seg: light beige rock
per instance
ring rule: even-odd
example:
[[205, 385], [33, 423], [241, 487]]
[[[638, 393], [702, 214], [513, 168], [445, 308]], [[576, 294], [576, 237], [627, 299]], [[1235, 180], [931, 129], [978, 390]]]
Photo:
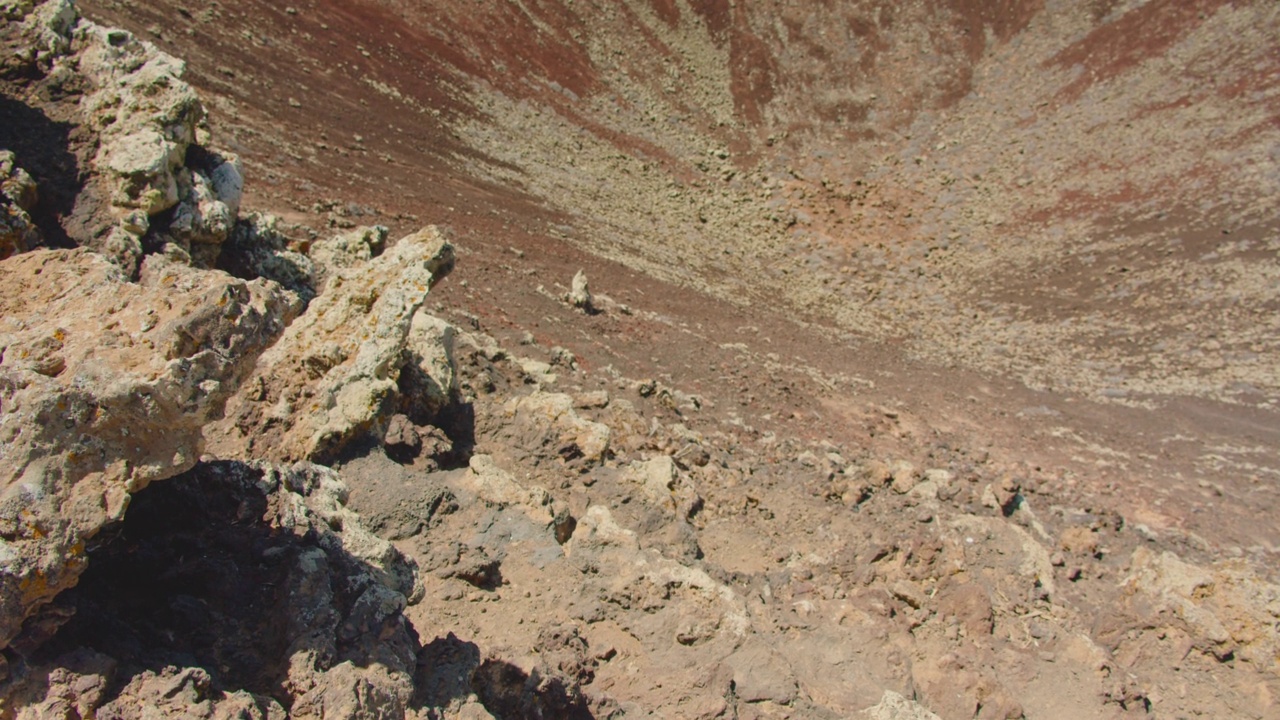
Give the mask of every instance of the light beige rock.
[[593, 299], [589, 289], [589, 284], [585, 274], [582, 270], [579, 270], [572, 279], [571, 290], [568, 297], [570, 303], [579, 309], [590, 312], [593, 308]]
[[558, 379], [558, 375], [554, 372], [551, 364], [531, 358], [519, 358], [517, 361], [525, 375], [534, 383], [540, 387], [554, 384]]
[[474, 455], [469, 462], [470, 472], [463, 478], [463, 485], [483, 501], [499, 507], [512, 506], [520, 507], [536, 523], [545, 527], [554, 524], [558, 516], [568, 512], [554, 502], [546, 489], [539, 486], [526, 487], [517, 482], [512, 475], [497, 465], [489, 455]]
[[291, 709], [290, 716], [302, 720], [359, 720], [376, 717], [394, 718], [403, 717], [413, 690], [411, 679], [402, 675], [393, 674], [378, 665], [368, 669], [359, 668], [349, 661], [330, 669], [321, 676], [312, 690], [298, 698]]
[[626, 478], [639, 487], [640, 494], [647, 503], [673, 513], [682, 510], [687, 511], [699, 501], [696, 490], [686, 477], [682, 476], [673, 458], [667, 455], [658, 455], [648, 460], [633, 462], [627, 469]]
[[381, 254], [385, 248], [389, 230], [383, 226], [357, 227], [350, 231], [319, 240], [312, 245], [309, 256], [316, 265], [327, 268], [349, 268], [369, 261]]
[[77, 57], [81, 72], [93, 85], [82, 104], [88, 123], [102, 138], [95, 162], [99, 171], [115, 177], [115, 190], [110, 200], [120, 208], [139, 208], [152, 215], [176, 205], [181, 197], [176, 174], [183, 165], [188, 147], [196, 140], [196, 126], [203, 118], [203, 108], [193, 89], [181, 79], [185, 63], [124, 32], [82, 22], [76, 32], [84, 47]]
[[1200, 650], [1222, 657], [1231, 653], [1263, 670], [1276, 671], [1275, 661], [1280, 654], [1280, 586], [1262, 580], [1243, 561], [1227, 561], [1204, 567], [1185, 562], [1172, 552], [1156, 552], [1140, 546], [1134, 552], [1130, 560], [1131, 574], [1123, 582], [1126, 598], [1146, 600], [1139, 607], [1149, 603], [1181, 620]]
[[996, 591], [1006, 597], [1020, 597], [1026, 594], [1028, 588], [1037, 585], [1051, 596], [1057, 592], [1052, 563], [1048, 550], [1023, 528], [1000, 518], [960, 515], [951, 520], [949, 524], [958, 531], [966, 544], [984, 543], [1001, 548], [1001, 552], [991, 557], [984, 556], [984, 564], [997, 571], [994, 577], [1000, 579], [995, 587], [987, 587], [994, 597]]
[[0, 262], [0, 521], [0, 645], [10, 642], [26, 615], [73, 583], [85, 564], [85, 544], [104, 524], [122, 517], [132, 492], [192, 467], [200, 453], [201, 426], [220, 414], [225, 400], [251, 368], [253, 359], [278, 336], [297, 309], [276, 284], [242, 281], [220, 273], [203, 272], [154, 257], [145, 263], [138, 283], [129, 283], [120, 269], [95, 252], [77, 251], [34, 251]]
[[659, 588], [681, 587], [689, 592], [681, 601], [689, 604], [690, 614], [705, 617], [708, 612], [714, 614], [717, 633], [736, 644], [751, 631], [752, 625], [745, 600], [730, 587], [714, 579], [705, 571], [662, 556], [656, 549], [642, 549], [635, 532], [620, 525], [609, 508], [593, 504], [577, 521], [573, 534], [563, 546], [567, 556], [604, 567], [617, 568], [607, 576], [607, 585], [618, 590], [635, 588], [644, 584]]
[[403, 401], [407, 411], [417, 418], [431, 419], [453, 400], [458, 391], [458, 377], [455, 353], [457, 329], [448, 322], [423, 312], [414, 314], [406, 344], [409, 361], [402, 369], [402, 386], [406, 396]]
[[914, 465], [907, 461], [900, 460], [892, 464], [890, 469], [892, 477], [892, 486], [893, 491], [900, 494], [904, 494], [910, 492], [916, 485], [919, 481], [919, 474]]
[[97, 147], [89, 168], [88, 184], [109, 201], [116, 227], [75, 239], [113, 258], [131, 273], [135, 273], [143, 251], [143, 237], [153, 230], [145, 218], [174, 208], [173, 220], [152, 240], [172, 259], [211, 268], [234, 225], [243, 188], [243, 172], [236, 158], [211, 152], [192, 153], [205, 113], [196, 92], [182, 78], [186, 64], [123, 30], [104, 27], [82, 18], [70, 0], [50, 0], [8, 13], [23, 17], [28, 36], [35, 39], [36, 63], [86, 87], [80, 106], [84, 128], [92, 135]]
[[[182, 188], [183, 193], [175, 209], [168, 232], [187, 253], [191, 261], [202, 267], [211, 267], [215, 265], [221, 252], [221, 247], [228, 237], [236, 222], [235, 212], [227, 203], [220, 200], [218, 191], [210, 177], [183, 167], [176, 175], [178, 187]], [[225, 161], [219, 166], [232, 164], [231, 160]], [[238, 206], [238, 196], [234, 201]]]
[[674, 501], [672, 493], [677, 479], [677, 469], [672, 459], [666, 455], [659, 455], [647, 461], [634, 463], [631, 469], [631, 475], [634, 481], [638, 483], [646, 499], [658, 506], [674, 510]]
[[[276, 460], [324, 459], [341, 450], [347, 442], [365, 433], [380, 438], [386, 428], [379, 426], [397, 412], [399, 381], [407, 366], [431, 375], [437, 366], [448, 366], [451, 356], [447, 349], [429, 346], [433, 341], [446, 342], [438, 324], [422, 320], [414, 331], [415, 318], [432, 285], [452, 269], [455, 249], [435, 227], [428, 227], [400, 240], [394, 247], [368, 262], [334, 270], [323, 290], [306, 311], [259, 360], [253, 378], [228, 406], [227, 419], [209, 428], [210, 449], [223, 457], [265, 457]], [[436, 380], [437, 387], [453, 388], [453, 374], [451, 369]]]
[[74, 28], [81, 21], [72, 0], [49, 0], [38, 5], [29, 1], [17, 1], [12, 8], [6, 8], [5, 15], [12, 19], [24, 17], [26, 26], [34, 31], [36, 58], [41, 65], [48, 65], [54, 58], [66, 54], [70, 48], [70, 37]]
[[0, 150], [0, 191], [16, 205], [23, 210], [30, 211], [35, 205], [38, 199], [38, 191], [35, 181], [25, 170], [18, 166], [16, 156], [13, 152], [6, 150]]
[[503, 417], [514, 422], [532, 423], [543, 428], [565, 448], [576, 447], [581, 456], [589, 462], [600, 462], [608, 452], [611, 433], [608, 427], [600, 423], [584, 419], [575, 412], [573, 397], [566, 394], [537, 391], [527, 396], [519, 397], [507, 402], [502, 409]]

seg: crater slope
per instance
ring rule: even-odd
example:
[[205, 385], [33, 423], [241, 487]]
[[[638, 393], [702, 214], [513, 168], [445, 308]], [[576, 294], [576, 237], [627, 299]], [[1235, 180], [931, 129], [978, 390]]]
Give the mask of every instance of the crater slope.
[[[851, 430], [833, 422], [869, 402], [908, 404], [1058, 460], [1087, 459], [1090, 473], [1145, 507], [1155, 495], [1182, 507], [1179, 524], [1247, 546], [1280, 543], [1270, 523], [1248, 519], [1276, 504], [1270, 489], [1280, 474], [1277, 229], [1274, 211], [1280, 195], [1280, 11], [1269, 3], [783, 2], [468, 3], [374, 1], [220, 5], [150, 1], [85, 3], [86, 11], [132, 29], [189, 60], [188, 78], [209, 98], [212, 123], [265, 186], [248, 203], [284, 212], [300, 241], [324, 227], [379, 222], [408, 231], [420, 217], [452, 226], [480, 275], [465, 287], [444, 287], [444, 301], [516, 340], [524, 331], [633, 376], [667, 373], [705, 392], [712, 388], [763, 428], [783, 417], [800, 432], [832, 439]], [[587, 325], [556, 318], [550, 301], [583, 266], [598, 289], [655, 313], [661, 327]], [[1200, 482], [1234, 484], [1207, 519], [1193, 511]], [[763, 359], [741, 383], [724, 373], [740, 342]], [[778, 391], [782, 368], [805, 367], [826, 380]]]
[[[65, 453], [67, 479], [89, 462], [110, 496], [59, 536], [58, 581], [13, 598], [2, 711], [26, 718], [68, 707], [132, 717], [160, 695], [175, 712], [271, 717], [854, 717], [877, 718], [1275, 717], [1280, 676], [1280, 220], [1280, 6], [1270, 2], [629, 0], [192, 2], [83, 0], [85, 16], [132, 32], [102, 31], [94, 42], [181, 56], [208, 119], [187, 102], [181, 192], [214, 194], [233, 166], [249, 183], [212, 244], [216, 216], [147, 214], [136, 243], [95, 224], [114, 199], [96, 182], [98, 137], [111, 134], [111, 104], [86, 107], [72, 69], [4, 77], [0, 139], [42, 194], [22, 219], [63, 251], [22, 246], [0, 264], [19, 298], [39, 284], [27, 267], [93, 267], [120, 295], [180, 310], [189, 288], [229, 286], [253, 339], [218, 357], [217, 387], [176, 454], [147, 450], [142, 468]], [[77, 302], [74, 375], [105, 352], [80, 337], [96, 321], [91, 303]], [[32, 341], [42, 385], [58, 386], [60, 343]], [[13, 333], [66, 332], [15, 299]], [[205, 335], [235, 339], [207, 292], [198, 298]], [[178, 339], [156, 351], [179, 365], [204, 345]], [[160, 573], [156, 594], [118, 591], [118, 582]], [[209, 507], [178, 528], [171, 517], [194, 497]], [[246, 575], [262, 581], [239, 603], [233, 591]], [[30, 496], [15, 470], [5, 497]], [[319, 618], [280, 625], [279, 613]]]

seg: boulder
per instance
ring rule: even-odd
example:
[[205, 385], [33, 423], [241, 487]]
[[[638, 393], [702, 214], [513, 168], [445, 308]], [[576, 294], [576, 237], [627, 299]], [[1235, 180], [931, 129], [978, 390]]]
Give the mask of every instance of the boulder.
[[1274, 672], [1276, 658], [1280, 656], [1280, 639], [1275, 630], [1280, 619], [1280, 587], [1260, 577], [1245, 562], [1229, 560], [1205, 566], [1188, 563], [1171, 552], [1154, 552], [1145, 547], [1137, 547], [1128, 563], [1132, 573], [1122, 583], [1122, 601], [1116, 613], [1150, 625], [1169, 624], [1189, 636], [1194, 648], [1218, 658], [1234, 658], [1251, 664], [1260, 670]]
[[209, 429], [211, 449], [222, 457], [261, 457], [283, 461], [331, 459], [356, 438], [382, 439], [392, 416], [400, 412], [401, 382], [409, 368], [413, 374], [433, 377], [436, 388], [454, 388], [451, 351], [440, 345], [452, 336], [435, 323], [415, 320], [430, 288], [452, 269], [455, 250], [436, 227], [429, 227], [399, 240], [390, 250], [364, 263], [332, 268], [323, 293], [313, 300], [307, 310], [259, 360], [250, 382], [228, 405], [227, 419]]
[[608, 455], [611, 432], [607, 425], [582, 418], [574, 409], [574, 400], [572, 396], [560, 393], [548, 393], [540, 390], [528, 395], [515, 398], [505, 403], [490, 421], [500, 426], [493, 429], [502, 439], [518, 439], [523, 447], [551, 447], [565, 460], [599, 465]]
[[733, 670], [734, 691], [738, 698], [748, 703], [769, 701], [782, 705], [790, 704], [798, 695], [798, 686], [794, 674], [784, 659], [763, 641], [754, 639], [747, 642], [744, 647], [729, 657], [726, 661]]
[[568, 297], [569, 302], [575, 307], [589, 313], [593, 310], [593, 299], [589, 289], [589, 284], [585, 273], [580, 269], [575, 275], [572, 280], [571, 290]]
[[130, 283], [122, 270], [101, 256], [84, 249], [30, 252], [0, 262], [0, 481], [0, 646], [9, 644], [31, 612], [74, 583], [85, 564], [85, 543], [106, 524], [121, 519], [131, 496], [149, 483], [188, 470], [199, 457], [202, 426], [221, 414], [225, 400], [252, 367], [252, 359], [276, 339], [298, 308], [275, 283], [245, 281], [176, 264], [157, 256], [144, 262], [138, 283]]
[[[6, 15], [21, 19], [23, 35], [31, 45], [30, 60], [56, 85], [74, 84], [85, 88], [79, 109], [79, 123], [95, 141], [88, 161], [86, 185], [108, 205], [90, 230], [72, 232], [73, 239], [113, 258], [132, 275], [136, 273], [146, 245], [160, 248], [172, 259], [212, 268], [235, 224], [243, 186], [243, 174], [237, 157], [206, 150], [197, 136], [203, 132], [204, 109], [193, 88], [182, 79], [186, 64], [125, 30], [103, 27], [81, 17], [71, 0], [48, 0], [36, 3], [21, 3], [6, 10]], [[162, 222], [151, 222], [159, 213], [172, 210], [172, 217]]]
[[[72, 649], [35, 667], [17, 667], [6, 694], [13, 707], [41, 708], [48, 715], [84, 717], [147, 717], [147, 708], [172, 717], [284, 717], [285, 706], [293, 717], [336, 718], [403, 718], [410, 701], [419, 645], [402, 611], [424, 593], [414, 564], [385, 541], [371, 535], [345, 505], [348, 489], [333, 470], [304, 463], [287, 466], [260, 463], [210, 462], [142, 492], [115, 534], [89, 553], [91, 565], [78, 586], [56, 600], [73, 615], [52, 645]], [[157, 578], [140, 597], [136, 583], [139, 575]]]

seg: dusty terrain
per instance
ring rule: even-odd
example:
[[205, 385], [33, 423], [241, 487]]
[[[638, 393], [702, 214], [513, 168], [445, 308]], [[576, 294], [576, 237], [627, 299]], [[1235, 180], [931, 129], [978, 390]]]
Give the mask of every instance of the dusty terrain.
[[[128, 30], [32, 34], [24, 3], [6, 3], [0, 100], [3, 274], [4, 550], [5, 715], [136, 718], [149, 706], [197, 717], [860, 717], [880, 718], [1280, 717], [1280, 319], [1280, 7], [1264, 2], [504, 2], [82, 2], [86, 18]], [[172, 152], [144, 171], [122, 165], [154, 125]], [[590, 300], [570, 286], [579, 269], [590, 282]]]

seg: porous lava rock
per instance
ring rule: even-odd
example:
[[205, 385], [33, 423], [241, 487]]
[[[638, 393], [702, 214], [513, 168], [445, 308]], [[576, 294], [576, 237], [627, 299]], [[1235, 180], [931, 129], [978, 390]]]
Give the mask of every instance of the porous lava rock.
[[226, 457], [262, 457], [289, 461], [333, 459], [350, 442], [359, 438], [382, 438], [401, 401], [401, 383], [416, 383], [415, 392], [406, 394], [404, 401], [439, 407], [448, 402], [453, 385], [449, 345], [453, 335], [446, 325], [419, 312], [430, 288], [453, 268], [454, 249], [438, 228], [430, 226], [399, 240], [390, 250], [366, 262], [332, 267], [324, 290], [272, 348], [259, 358], [253, 375], [228, 407], [227, 420], [210, 429], [211, 449]]
[[344, 718], [404, 717], [409, 708], [419, 645], [402, 612], [423, 593], [414, 563], [364, 529], [357, 516], [345, 507], [347, 489], [334, 471], [307, 463], [285, 466], [214, 461], [139, 493], [126, 519], [112, 526], [90, 554], [91, 567], [77, 587], [59, 597], [56, 607], [71, 619], [14, 676], [6, 694], [27, 718], [75, 711], [79, 717], [146, 717], [149, 708], [162, 710], [167, 716], [279, 718]]
[[77, 161], [83, 167], [69, 182], [78, 184], [75, 210], [55, 219], [71, 242], [101, 251], [134, 276], [145, 253], [160, 251], [176, 261], [212, 268], [236, 223], [243, 189], [243, 172], [238, 158], [209, 148], [204, 109], [194, 89], [182, 79], [186, 64], [122, 29], [105, 27], [83, 18], [71, 0], [48, 0], [36, 3], [8, 3], [5, 9], [7, 24], [3, 45], [12, 50], [1, 75], [27, 79], [25, 93], [36, 96], [68, 98], [65, 123], [91, 139], [80, 143]]
[[207, 273], [153, 255], [143, 263], [138, 282], [130, 282], [122, 269], [98, 253], [79, 249], [29, 252], [0, 262], [0, 456], [0, 645], [9, 644], [31, 612], [74, 584], [85, 563], [85, 546], [104, 525], [122, 518], [131, 495], [155, 481], [183, 472], [197, 462], [203, 426], [221, 413], [224, 401], [252, 367], [251, 360], [277, 338], [297, 309], [293, 298], [272, 282], [239, 280], [220, 273]]

